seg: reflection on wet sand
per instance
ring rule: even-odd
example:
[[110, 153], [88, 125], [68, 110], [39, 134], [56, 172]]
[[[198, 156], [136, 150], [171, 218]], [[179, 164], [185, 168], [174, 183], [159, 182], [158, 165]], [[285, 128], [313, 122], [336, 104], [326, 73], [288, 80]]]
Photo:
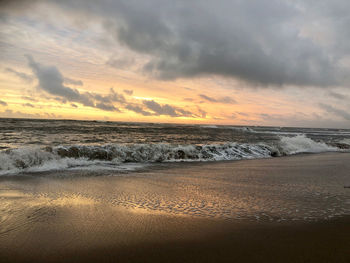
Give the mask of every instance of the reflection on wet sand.
[[350, 191], [343, 185], [349, 185], [350, 156], [346, 154], [323, 154], [291, 157], [277, 159], [233, 162], [224, 162], [212, 164], [175, 164], [141, 173], [112, 176], [96, 176], [84, 177], [77, 172], [61, 178], [59, 172], [38, 176], [14, 177], [0, 177], [0, 254], [13, 255], [28, 253], [34, 257], [55, 257], [61, 253], [67, 255], [75, 250], [102, 247], [120, 247], [152, 242], [160, 242], [172, 240], [188, 240], [209, 238], [213, 233], [225, 233], [227, 227], [240, 229], [247, 224], [253, 226], [257, 224], [276, 226], [285, 222], [289, 225], [296, 221], [302, 224], [314, 222], [325, 222], [350, 216]]

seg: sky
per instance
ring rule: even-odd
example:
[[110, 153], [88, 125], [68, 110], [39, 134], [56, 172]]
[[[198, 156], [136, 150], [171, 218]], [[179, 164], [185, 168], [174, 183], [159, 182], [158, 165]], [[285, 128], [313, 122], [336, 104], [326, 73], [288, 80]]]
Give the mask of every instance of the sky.
[[99, 0], [69, 0], [5, 1], [0, 2], [0, 117], [127, 121], [208, 124], [350, 128], [350, 0], [219, 0], [215, 1], [203, 0]]

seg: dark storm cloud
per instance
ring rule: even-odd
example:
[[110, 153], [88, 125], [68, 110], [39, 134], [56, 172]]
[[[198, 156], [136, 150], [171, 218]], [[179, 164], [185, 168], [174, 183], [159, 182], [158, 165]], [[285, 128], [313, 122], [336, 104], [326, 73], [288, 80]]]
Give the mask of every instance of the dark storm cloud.
[[[100, 21], [104, 26], [108, 35], [112, 35], [116, 41], [135, 52], [147, 55], [149, 61], [144, 67], [144, 71], [163, 79], [171, 79], [209, 75], [217, 75], [233, 77], [262, 86], [272, 85], [327, 86], [343, 85], [350, 82], [349, 75], [349, 66], [342, 62], [345, 57], [349, 57], [350, 23], [348, 17], [350, 5], [348, 0], [303, 1], [271, 0], [221, 0], [217, 1], [153, 0], [143, 1], [133, 0], [125, 1], [121, 0], [109, 1], [78, 0], [74, 1], [62, 0], [50, 0], [58, 7], [71, 16], [72, 21], [78, 21], [77, 17], [85, 17], [90, 21]], [[112, 59], [106, 63], [112, 66], [119, 67], [130, 62], [120, 58]]]
[[219, 98], [215, 98], [211, 97], [208, 96], [203, 94], [199, 94], [199, 98], [200, 97], [205, 100], [213, 103], [218, 103], [231, 104], [235, 104], [237, 103], [234, 99], [227, 96]]
[[[346, 29], [349, 22], [335, 22], [342, 11], [345, 18], [349, 10], [348, 1], [336, 1], [339, 7], [331, 1], [310, 1], [256, 0], [247, 1], [233, 0], [209, 1], [173, 1], [167, 0], [131, 1], [91, 1], [55, 1], [63, 8], [86, 14], [90, 12], [104, 21], [105, 28], [113, 35], [117, 41], [134, 51], [150, 56], [150, 60], [143, 69], [163, 79], [173, 79], [181, 77], [191, 77], [212, 74], [233, 77], [261, 85], [285, 85], [283, 84], [326, 86], [344, 84], [349, 69], [341, 65], [339, 52], [349, 56], [348, 42], [350, 35]], [[318, 42], [303, 33], [306, 26], [314, 24], [323, 19], [326, 15], [331, 28], [338, 38], [343, 40], [341, 51]], [[335, 8], [327, 8], [328, 5]]]
[[119, 109], [114, 106], [113, 103], [124, 103], [125, 99], [123, 95], [119, 94], [112, 89], [110, 89], [110, 93], [107, 95], [103, 95], [96, 93], [88, 93], [90, 92], [80, 93], [78, 90], [65, 86], [64, 83], [65, 78], [63, 76], [57, 68], [53, 66], [48, 66], [42, 65], [34, 60], [31, 56], [27, 56], [28, 62], [30, 67], [37, 78], [39, 83], [38, 87], [43, 90], [52, 95], [59, 96], [55, 98], [55, 99], [64, 103], [68, 102], [77, 102], [82, 104], [85, 106], [93, 107], [108, 111], [119, 111]]
[[154, 112], [155, 115], [165, 115], [173, 117], [189, 116], [188, 117], [192, 116], [194, 115], [190, 112], [180, 108], [172, 106], [168, 104], [161, 105], [153, 100], [144, 100], [143, 103], [147, 108]]
[[4, 101], [0, 100], [0, 105], [5, 106], [9, 105]]
[[344, 111], [346, 110], [336, 108], [331, 105], [320, 103], [319, 106], [323, 109], [329, 113], [333, 114], [334, 115], [339, 116], [346, 120], [350, 120], [350, 115], [349, 111]]
[[27, 74], [22, 72], [17, 71], [11, 68], [7, 68], [6, 67], [5, 72], [8, 72], [14, 75], [24, 81], [29, 83], [33, 81], [33, 76]]

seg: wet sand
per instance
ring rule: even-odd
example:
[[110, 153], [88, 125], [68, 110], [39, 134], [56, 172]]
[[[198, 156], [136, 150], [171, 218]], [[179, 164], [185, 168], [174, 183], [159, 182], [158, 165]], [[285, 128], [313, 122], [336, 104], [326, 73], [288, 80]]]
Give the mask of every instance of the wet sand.
[[350, 262], [350, 230], [350, 189], [344, 187], [350, 185], [350, 154], [331, 153], [333, 154], [302, 155], [282, 158], [230, 162], [164, 165], [138, 173], [112, 175], [104, 172], [101, 176], [78, 172], [61, 172], [0, 178], [0, 262], [7, 262]]

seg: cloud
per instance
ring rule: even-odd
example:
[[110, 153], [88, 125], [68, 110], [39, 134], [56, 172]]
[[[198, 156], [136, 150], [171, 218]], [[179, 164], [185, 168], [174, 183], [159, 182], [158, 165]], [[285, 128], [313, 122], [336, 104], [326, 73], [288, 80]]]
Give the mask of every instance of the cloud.
[[350, 120], [350, 112], [345, 110], [339, 109], [327, 104], [321, 103], [318, 105], [323, 109], [329, 113], [334, 114], [346, 120]]
[[178, 107], [173, 107], [169, 105], [165, 104], [167, 105], [163, 105], [163, 107], [164, 109], [164, 106], [168, 106], [174, 108], [178, 115], [179, 116], [194, 117], [194, 115], [189, 111], [182, 109]]
[[132, 66], [134, 63], [135, 65], [135, 59], [127, 57], [123, 57], [121, 58], [111, 58], [107, 60], [106, 65], [108, 65], [114, 68], [121, 69], [123, 69]]
[[[314, 113], [310, 114], [306, 114], [302, 112], [296, 112], [289, 115], [281, 114], [267, 114], [263, 113], [259, 114], [253, 114], [257, 117], [261, 119], [259, 121], [251, 120], [247, 120], [247, 123], [251, 125], [264, 125], [268, 124], [268, 125], [296, 127], [306, 127], [311, 128], [309, 127], [338, 128], [342, 127], [344, 128], [348, 128], [350, 124], [350, 121], [345, 121], [342, 119], [337, 120], [334, 116], [326, 117], [328, 116], [322, 116], [322, 114]], [[326, 106], [328, 109], [329, 105]]]
[[202, 109], [198, 106], [197, 105], [197, 109], [199, 113], [199, 116], [202, 118], [206, 118], [207, 112]]
[[86, 106], [94, 106], [93, 102], [88, 96], [84, 94], [80, 94], [78, 90], [68, 87], [64, 86], [64, 78], [57, 68], [53, 66], [45, 66], [38, 63], [29, 55], [27, 57], [29, 65], [39, 82], [39, 88], [53, 95], [59, 96], [65, 100], [79, 102]]
[[37, 100], [31, 97], [27, 96], [22, 96], [22, 99], [31, 101], [36, 102], [37, 102]]
[[46, 116], [50, 118], [57, 119], [62, 117], [62, 115], [57, 115], [54, 113], [45, 113], [45, 117]]
[[271, 114], [261, 113], [257, 115], [260, 116], [261, 119], [269, 121], [282, 121], [282, 122], [286, 120], [286, 116], [285, 116], [281, 114]]
[[33, 76], [27, 74], [22, 72], [17, 71], [11, 68], [7, 68], [6, 67], [5, 72], [8, 72], [14, 75], [24, 81], [30, 83], [33, 81]]
[[55, 99], [64, 103], [68, 102], [77, 102], [82, 104], [85, 106], [93, 107], [107, 111], [119, 111], [119, 109], [112, 104], [116, 102], [119, 103], [125, 103], [125, 99], [123, 95], [116, 92], [112, 89], [110, 89], [110, 93], [107, 95], [103, 95], [96, 93], [88, 93], [90, 92], [81, 93], [77, 90], [66, 86], [64, 84], [65, 79], [58, 69], [54, 66], [46, 66], [36, 62], [31, 56], [27, 56], [28, 62], [30, 67], [37, 78], [39, 83], [38, 87], [43, 90], [52, 95], [59, 96], [55, 98]]
[[11, 118], [29, 118], [33, 119], [44, 118], [48, 118], [46, 117], [57, 119], [62, 117], [62, 115], [57, 115], [54, 113], [47, 113], [41, 114], [37, 113], [31, 114], [33, 113], [26, 113], [19, 111], [15, 111], [8, 109], [4, 110], [6, 111], [0, 112], [0, 117]]
[[200, 97], [205, 100], [210, 102], [217, 103], [231, 104], [235, 104], [237, 103], [234, 99], [227, 96], [219, 98], [215, 98], [211, 97], [208, 96], [203, 94], [199, 94]]
[[83, 82], [80, 80], [76, 80], [69, 78], [65, 77], [64, 79], [64, 83], [70, 85], [68, 84], [78, 86], [83, 86]]
[[[348, 44], [350, 40], [348, 12], [350, 8], [349, 0], [339, 0], [310, 1], [302, 0], [291, 1], [285, 0], [259, 0], [243, 1], [239, 0], [197, 1], [152, 0], [146, 1], [101, 0], [97, 2], [92, 0], [51, 0], [44, 3], [56, 7], [75, 23], [80, 19], [92, 23], [101, 23], [106, 31], [106, 39], [111, 37], [124, 47], [149, 59], [143, 68], [146, 72], [163, 79], [189, 78], [206, 75], [217, 75], [237, 78], [263, 87], [268, 86], [292, 85], [301, 86], [336, 86], [349, 84], [350, 65], [347, 61], [350, 55], [350, 48]], [[112, 57], [106, 64], [117, 67], [130, 64], [129, 58]], [[18, 9], [24, 12], [30, 8], [19, 5], [10, 5], [12, 9]], [[36, 5], [42, 1], [34, 1]]]
[[227, 117], [230, 119], [236, 119], [237, 117], [238, 116], [234, 113], [233, 113], [229, 116]]
[[[77, 102], [87, 106], [97, 108], [106, 111], [120, 112], [120, 109], [113, 104], [118, 103], [126, 109], [130, 110], [145, 116], [157, 115], [155, 116], [164, 115], [175, 117], [187, 116], [189, 117], [194, 116], [191, 112], [181, 108], [172, 106], [168, 104], [161, 105], [154, 101], [143, 101], [143, 106], [151, 110], [153, 112], [149, 112], [143, 109], [140, 105], [129, 103], [122, 94], [117, 93], [113, 88], [110, 89], [109, 94], [105, 95], [91, 92], [82, 93], [75, 89], [65, 86], [64, 83], [65, 79], [58, 69], [53, 66], [48, 66], [42, 65], [34, 60], [31, 56], [27, 56], [28, 62], [38, 80], [40, 89], [52, 95], [58, 96], [55, 99], [64, 103], [71, 102]], [[132, 94], [133, 90], [124, 90], [124, 93]], [[28, 103], [23, 105], [30, 107], [33, 104]]]
[[217, 100], [208, 96], [204, 95], [205, 94], [200, 94], [199, 96], [204, 99], [210, 102], [217, 102]]
[[149, 101], [148, 100], [144, 100], [143, 102], [145, 106], [154, 112], [155, 114], [160, 115], [168, 115], [173, 117], [177, 117], [178, 115], [176, 112], [175, 108], [174, 108], [167, 104], [162, 106], [153, 100]]
[[190, 91], [194, 91], [194, 89], [193, 88], [185, 87], [183, 88]]
[[165, 115], [173, 117], [178, 117], [185, 116], [190, 117], [194, 115], [190, 112], [180, 108], [172, 106], [168, 104], [161, 105], [153, 100], [144, 100], [143, 103], [147, 108], [153, 111], [155, 115]]
[[21, 105], [25, 107], [29, 107], [33, 108], [36, 107], [32, 104], [30, 103], [26, 103]]
[[124, 89], [123, 92], [128, 95], [130, 96], [133, 95], [133, 90]]
[[107, 95], [102, 95], [95, 93], [87, 93], [91, 98], [96, 100], [100, 102], [107, 103], [114, 103], [112, 102], [124, 103], [126, 102], [125, 98], [123, 95], [116, 92], [115, 92], [113, 88], [111, 88], [110, 91], [111, 92]]
[[128, 104], [125, 108], [128, 110], [129, 110], [142, 115], [145, 116], [149, 116], [153, 115], [153, 114], [147, 111], [146, 111], [139, 106], [137, 105]]
[[37, 113], [33, 114], [29, 113], [24, 113], [20, 111], [16, 111], [16, 112], [12, 110], [8, 109], [4, 110], [6, 111], [0, 112], [0, 116], [2, 117], [13, 118], [38, 118], [42, 117], [41, 115]]
[[4, 101], [0, 100], [0, 105], [5, 106], [9, 105]]
[[[171, 79], [193, 77], [205, 75], [218, 75], [232, 77], [263, 86], [274, 85], [324, 86], [342, 85], [348, 82], [349, 66], [342, 63], [343, 58], [349, 56], [350, 49], [347, 44], [350, 38], [348, 31], [349, 25], [345, 10], [349, 10], [348, 0], [302, 1], [270, 0], [253, 0], [249, 1], [233, 0], [222, 0], [218, 2], [206, 1], [183, 1], [161, 0], [140, 1], [104, 0], [98, 2], [92, 1], [53, 1], [64, 10], [75, 11], [77, 16], [90, 13], [90, 17], [97, 17], [96, 21], [104, 21], [103, 25], [110, 35], [114, 36], [116, 41], [133, 51], [149, 57], [149, 62], [144, 66], [144, 71], [163, 79]], [[122, 61], [112, 60], [108, 63], [119, 67]], [[328, 43], [332, 37], [337, 40], [336, 44]], [[323, 36], [327, 41], [316, 41]], [[342, 48], [336, 48], [339, 42]], [[312, 25], [322, 25], [317, 27]]]
[[242, 116], [247, 117], [250, 115], [248, 113], [242, 112], [236, 112], [234, 113]]
[[111, 104], [97, 103], [95, 107], [106, 111], [116, 111], [120, 112], [120, 110], [112, 105]]
[[327, 94], [332, 97], [340, 100], [344, 100], [348, 99], [348, 96], [343, 94], [338, 93], [333, 91], [331, 91]]

